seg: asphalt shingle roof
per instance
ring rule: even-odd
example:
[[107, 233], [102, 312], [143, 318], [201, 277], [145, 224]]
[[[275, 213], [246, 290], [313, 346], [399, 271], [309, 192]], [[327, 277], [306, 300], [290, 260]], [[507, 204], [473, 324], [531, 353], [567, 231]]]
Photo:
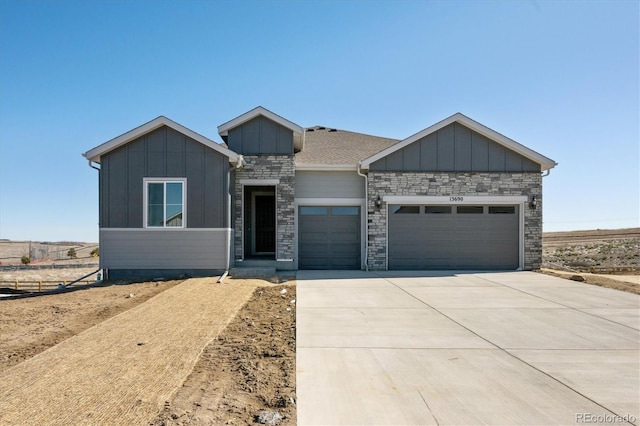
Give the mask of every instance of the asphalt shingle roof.
[[303, 150], [295, 155], [295, 164], [342, 165], [356, 165], [359, 161], [367, 158], [399, 142], [399, 140], [374, 136], [319, 126], [305, 129], [305, 138]]

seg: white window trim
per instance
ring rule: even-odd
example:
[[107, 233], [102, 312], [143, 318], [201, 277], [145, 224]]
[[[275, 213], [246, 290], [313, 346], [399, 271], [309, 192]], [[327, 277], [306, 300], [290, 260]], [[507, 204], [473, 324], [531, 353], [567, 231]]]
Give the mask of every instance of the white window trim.
[[[187, 187], [187, 178], [167, 178], [143, 178], [143, 228], [157, 230], [168, 230], [185, 229], [187, 226], [187, 205], [186, 201]], [[182, 191], [182, 205], [183, 209], [182, 212], [183, 216], [182, 225], [169, 227], [165, 226], [148, 226], [148, 183], [182, 183], [183, 186]], [[165, 209], [166, 207], [166, 199], [165, 201]]]
[[[518, 204], [527, 202], [527, 196], [441, 196], [390, 196], [386, 195], [382, 197], [383, 201], [389, 204], [406, 204], [421, 205], [425, 204], [440, 205], [459, 205], [482, 204]], [[459, 201], [456, 199], [463, 199]]]

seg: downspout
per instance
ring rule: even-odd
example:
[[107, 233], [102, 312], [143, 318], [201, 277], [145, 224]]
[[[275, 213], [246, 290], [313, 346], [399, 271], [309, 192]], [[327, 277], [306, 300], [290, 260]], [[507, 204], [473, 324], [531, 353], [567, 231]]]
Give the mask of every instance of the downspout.
[[365, 248], [365, 270], [367, 271], [369, 270], [368, 263], [368, 175], [361, 173], [361, 163], [359, 162], [357, 166], [357, 174], [364, 178], [365, 186]]
[[[99, 272], [102, 268], [102, 276], [103, 280], [107, 280], [109, 277], [108, 269], [105, 271], [101, 266], [102, 261], [100, 257], [99, 264], [100, 268], [95, 272]], [[92, 160], [88, 159], [88, 164], [90, 168], [97, 170], [99, 173], [101, 169], [97, 167], [92, 164]], [[99, 237], [99, 246], [101, 245], [100, 236]], [[100, 184], [99, 185], [99, 191], [101, 191]], [[99, 164], [101, 163], [97, 163], [95, 164]], [[100, 178], [99, 176], [99, 180], [100, 182]]]
[[96, 170], [100, 171], [100, 168], [96, 167], [92, 165], [92, 161], [90, 160], [88, 160], [89, 167], [90, 167]]
[[223, 275], [218, 282], [221, 282], [228, 273], [229, 271], [233, 253], [231, 247], [231, 230], [233, 229], [232, 224], [232, 212], [231, 214], [232, 206], [231, 181], [231, 172], [238, 169], [242, 168], [246, 163], [242, 155], [238, 155], [238, 159], [235, 165], [227, 169], [227, 196], [228, 200], [227, 217], [229, 231], [227, 234], [227, 239], [228, 257], [227, 262], [226, 269]]

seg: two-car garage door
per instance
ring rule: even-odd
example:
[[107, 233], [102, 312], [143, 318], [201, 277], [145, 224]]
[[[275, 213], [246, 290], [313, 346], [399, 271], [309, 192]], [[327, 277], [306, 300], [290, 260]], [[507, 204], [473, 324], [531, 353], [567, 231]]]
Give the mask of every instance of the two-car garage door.
[[482, 270], [517, 269], [519, 265], [519, 214], [517, 205], [390, 205], [388, 227], [388, 267], [392, 270], [445, 269], [477, 269]]

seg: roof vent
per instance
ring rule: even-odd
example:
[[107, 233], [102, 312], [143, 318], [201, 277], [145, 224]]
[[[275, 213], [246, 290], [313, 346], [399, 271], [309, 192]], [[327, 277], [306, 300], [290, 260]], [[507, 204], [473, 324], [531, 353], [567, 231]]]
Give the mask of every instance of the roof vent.
[[326, 128], [322, 126], [318, 126], [317, 129], [320, 130], [325, 130]]
[[307, 130], [307, 132], [313, 132], [316, 130], [313, 128], [309, 128], [305, 130]]
[[327, 130], [330, 132], [337, 132], [337, 129], [332, 128], [332, 129]]

